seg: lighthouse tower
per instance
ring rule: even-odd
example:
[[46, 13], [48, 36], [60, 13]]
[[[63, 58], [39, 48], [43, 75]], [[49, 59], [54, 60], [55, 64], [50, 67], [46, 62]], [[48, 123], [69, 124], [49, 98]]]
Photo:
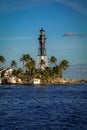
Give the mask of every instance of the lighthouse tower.
[[37, 63], [36, 68], [39, 69], [43, 69], [43, 70], [48, 66], [48, 62], [46, 52], [45, 43], [46, 39], [45, 35], [45, 31], [41, 28], [39, 38], [38, 37], [39, 42], [38, 55]]

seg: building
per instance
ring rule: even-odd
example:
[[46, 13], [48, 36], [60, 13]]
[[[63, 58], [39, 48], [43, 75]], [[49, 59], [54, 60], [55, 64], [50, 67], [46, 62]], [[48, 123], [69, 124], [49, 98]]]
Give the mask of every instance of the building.
[[21, 79], [20, 79], [13, 75], [13, 69], [9, 68], [7, 69], [1, 69], [0, 72], [0, 84], [7, 83], [11, 84], [22, 83]]
[[4, 69], [0, 69], [0, 85], [2, 82], [2, 73], [7, 69], [2, 68]]
[[36, 64], [36, 68], [39, 69], [43, 69], [44, 70], [48, 65], [48, 61], [46, 53], [45, 40], [46, 42], [45, 32], [41, 27], [39, 38], [38, 37], [39, 42], [38, 55], [37, 61]]
[[36, 78], [38, 79], [34, 78], [33, 80], [33, 84], [37, 84], [35, 85], [40, 84], [40, 79]]

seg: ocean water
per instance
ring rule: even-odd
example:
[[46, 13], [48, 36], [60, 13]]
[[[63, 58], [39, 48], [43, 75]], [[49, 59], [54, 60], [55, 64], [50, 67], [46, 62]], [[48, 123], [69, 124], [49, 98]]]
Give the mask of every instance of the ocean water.
[[23, 85], [0, 85], [0, 130], [87, 130], [87, 84], [72, 84], [60, 85], [62, 84], [58, 85], [39, 86]]

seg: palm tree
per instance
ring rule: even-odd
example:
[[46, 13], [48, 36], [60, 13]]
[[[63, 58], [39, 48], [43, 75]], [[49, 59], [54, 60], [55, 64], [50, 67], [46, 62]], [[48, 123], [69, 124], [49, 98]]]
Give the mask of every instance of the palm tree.
[[16, 68], [17, 66], [17, 62], [14, 60], [11, 61], [11, 66], [12, 68]]
[[51, 58], [49, 60], [51, 64], [55, 64], [56, 65], [57, 60], [55, 56], [51, 56]]
[[22, 69], [21, 68], [17, 68], [19, 69], [13, 71], [13, 75], [17, 76], [18, 78], [22, 78], [24, 73]]
[[26, 62], [30, 61], [31, 60], [31, 56], [28, 54], [23, 54], [21, 58], [20, 57], [20, 62], [23, 62], [23, 69], [24, 69]]
[[35, 78], [40, 78], [40, 69], [38, 70], [39, 69], [34, 69], [33, 76]]
[[59, 74], [62, 79], [62, 71], [67, 69], [69, 66], [69, 62], [66, 60], [62, 60], [59, 65]]
[[0, 62], [3, 63], [5, 62], [5, 58], [2, 56], [0, 56]]
[[52, 69], [50, 67], [46, 67], [45, 71], [43, 71], [42, 76], [42, 80], [45, 82], [43, 83], [48, 83], [52, 77]]
[[25, 65], [28, 70], [31, 70], [35, 68], [35, 62], [36, 61], [32, 60], [31, 61], [26, 63], [26, 65]]
[[1, 56], [0, 57], [0, 63], [3, 63], [3, 65], [5, 61], [5, 57]]

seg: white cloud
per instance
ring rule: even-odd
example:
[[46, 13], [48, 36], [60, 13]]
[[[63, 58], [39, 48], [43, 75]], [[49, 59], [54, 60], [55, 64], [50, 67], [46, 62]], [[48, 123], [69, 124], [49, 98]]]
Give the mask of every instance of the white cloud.
[[79, 0], [81, 1], [73, 0], [1, 0], [0, 3], [0, 12], [5, 12], [15, 10], [27, 9], [31, 7], [40, 6], [46, 5], [51, 3], [52, 2], [57, 2], [65, 5], [77, 11], [82, 13], [86, 13], [87, 15], [87, 1], [85, 0]]
[[86, 13], [87, 15], [87, 1], [82, 0], [78, 1], [74, 0], [52, 0], [52, 1], [61, 3], [73, 9], [74, 10], [75, 10], [81, 13]]
[[0, 40], [23, 40], [34, 39], [34, 37], [0, 37]]
[[15, 51], [11, 48], [0, 48], [0, 51], [5, 52], [3, 51], [7, 52], [5, 51], [9, 52], [11, 52]]
[[71, 32], [67, 32], [69, 33], [66, 33], [62, 36], [74, 36], [75, 34]]
[[76, 34], [72, 32], [69, 32], [64, 34], [61, 36], [68, 37], [77, 36], [81, 38], [86, 38], [87, 36], [87, 34], [82, 33], [80, 34]]
[[3, 0], [1, 1], [0, 2], [0, 12], [4, 12], [18, 10], [25, 9], [29, 9], [27, 8], [38, 6], [48, 4], [49, 2], [48, 1], [50, 0]]

